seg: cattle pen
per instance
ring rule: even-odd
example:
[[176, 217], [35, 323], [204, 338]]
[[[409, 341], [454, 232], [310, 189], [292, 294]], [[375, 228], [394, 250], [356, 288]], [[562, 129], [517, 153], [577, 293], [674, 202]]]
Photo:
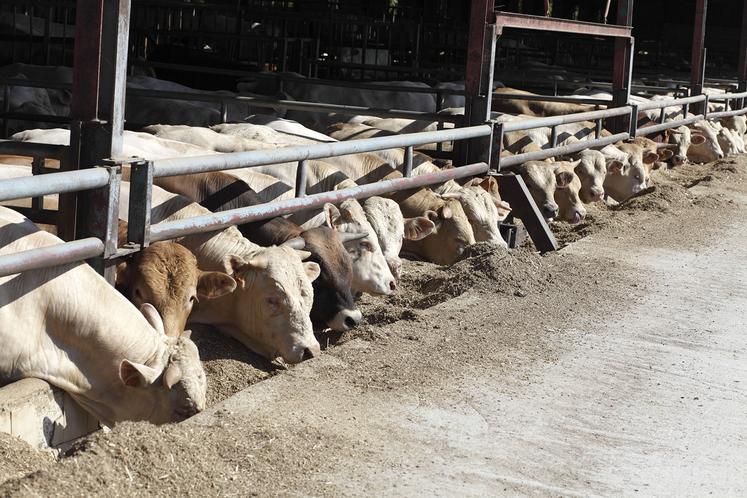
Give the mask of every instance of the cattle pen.
[[[561, 248], [527, 181], [513, 168], [529, 162], [564, 157], [697, 124], [747, 115], [747, 0], [742, 4], [737, 61], [722, 64], [737, 71], [708, 79], [709, 57], [727, 57], [717, 50], [710, 56], [706, 49], [706, 16], [709, 0], [694, 0], [687, 13], [693, 27], [688, 68], [669, 79], [659, 70], [653, 84], [634, 83], [638, 56], [648, 61], [649, 49], [639, 48], [634, 33], [634, 0], [601, 1], [597, 18], [582, 20], [552, 17], [552, 2], [507, 2], [501, 11], [494, 0], [471, 0], [468, 6], [447, 0], [438, 3], [437, 13], [427, 14], [427, 2], [316, 2], [327, 6], [306, 15], [298, 9], [305, 2], [245, 0], [226, 2], [111, 0], [46, 0], [41, 6], [27, 0], [11, 0], [0, 8], [0, 27], [12, 26], [0, 36], [0, 59], [15, 65], [11, 72], [0, 72], [3, 106], [0, 110], [0, 155], [28, 158], [32, 176], [0, 179], [0, 203], [30, 199], [29, 206], [11, 208], [38, 224], [51, 226], [63, 243], [0, 255], [0, 278], [85, 261], [114, 287], [119, 263], [155, 243], [324, 208], [328, 204], [441, 186], [448, 181], [490, 177], [512, 209], [500, 231], [515, 250], [518, 231], [525, 230], [536, 254], [549, 254]], [[211, 110], [212, 125], [232, 123], [232, 113], [294, 112], [399, 119], [432, 124], [432, 129], [365, 138], [204, 155], [150, 158], [124, 155], [125, 130], [137, 130], [155, 123], [126, 119], [132, 101], [145, 108], [160, 102], [199, 104]], [[292, 197], [196, 216], [152, 223], [153, 191], [158, 179], [282, 164], [293, 171]], [[392, 150], [402, 148], [403, 158], [395, 176], [322, 192], [307, 192], [311, 161]], [[70, 408], [65, 435], [50, 433], [48, 407], [31, 414], [5, 404], [0, 389], [0, 431], [20, 435], [39, 447], [67, 447], [97, 426], [80, 407]], [[563, 59], [581, 39], [595, 41], [578, 57], [589, 63], [566, 79], [539, 78], [532, 93], [497, 92], [497, 77], [510, 81], [510, 63], [529, 57]], [[429, 109], [299, 100], [289, 97], [288, 86], [312, 82], [333, 92], [368, 91], [433, 98]], [[506, 122], [495, 110], [504, 101], [585, 105], [589, 110], [558, 115], [524, 116]], [[143, 70], [191, 83], [203, 78], [231, 82], [232, 90], [182, 86], [163, 89], [128, 87], [128, 79]], [[69, 97], [65, 112], [47, 112], [32, 105], [13, 106], [13, 96], [28, 89], [56, 90]], [[69, 128], [69, 142], [65, 145], [11, 139], [14, 131], [33, 125]], [[506, 134], [549, 128], [549, 140], [536, 150], [508, 153]], [[71, 81], [53, 81], [13, 73], [24, 66], [50, 66], [57, 62], [68, 69]], [[563, 143], [562, 126], [591, 122], [592, 132], [577, 140]], [[430, 144], [427, 155], [450, 166], [418, 175], [416, 159]], [[558, 94], [558, 90], [587, 87], [610, 89], [609, 97]], [[437, 82], [464, 81], [458, 86], [405, 86], [386, 79]], [[21, 432], [13, 429], [8, 412], [30, 419]], [[253, 90], [271, 82], [273, 90], [262, 93], [232, 91], [243, 83]], [[128, 182], [128, 212], [119, 212], [124, 180]], [[50, 196], [59, 196], [58, 209], [49, 209], [44, 202]], [[63, 405], [56, 389], [43, 403]], [[204, 66], [190, 61], [197, 53], [207, 56]], [[640, 117], [646, 111], [656, 117], [642, 127]], [[118, 231], [120, 220], [127, 220], [125, 241]], [[462, 102], [462, 112], [452, 112], [451, 101]], [[639, 94], [669, 93], [646, 101]], [[454, 20], [454, 27], [436, 17], [440, 14]], [[656, 57], [670, 57], [660, 45]], [[532, 13], [521, 12], [523, 6], [534, 6]], [[325, 12], [333, 3], [339, 14]], [[535, 35], [543, 44], [528, 43]], [[226, 58], [212, 60], [217, 52]]]

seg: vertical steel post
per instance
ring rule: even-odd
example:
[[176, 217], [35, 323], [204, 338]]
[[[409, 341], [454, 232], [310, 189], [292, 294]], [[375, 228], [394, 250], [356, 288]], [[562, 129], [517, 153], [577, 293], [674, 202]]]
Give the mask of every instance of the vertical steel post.
[[[129, 28], [130, 0], [78, 0], [77, 5], [71, 119], [70, 160], [65, 167], [69, 169], [89, 168], [102, 164], [103, 160], [120, 154], [122, 149], [122, 137], [124, 121], [124, 105]], [[65, 197], [60, 202], [63, 238], [100, 237], [105, 245], [105, 255], [89, 262], [112, 284], [115, 278], [115, 269], [110, 257], [116, 253], [118, 225], [118, 201], [121, 166], [108, 167], [112, 178], [108, 187]]]
[[130, 168], [130, 198], [129, 202], [127, 242], [136, 244], [143, 248], [148, 246], [150, 242], [150, 231], [151, 209], [153, 178], [153, 165], [152, 161], [140, 161], [131, 163]]
[[[738, 71], [738, 92], [742, 92], [747, 91], [747, 0], [742, 0], [742, 18], [739, 48]], [[739, 108], [743, 108], [745, 104], [745, 99], [740, 99], [737, 104]]]
[[296, 177], [295, 192], [295, 197], [305, 197], [306, 195], [307, 172], [308, 168], [308, 160], [303, 159], [298, 162]]
[[[615, 39], [613, 69], [613, 107], [619, 107], [628, 105], [630, 98], [633, 65], [634, 39], [631, 37], [630, 39], [620, 38]], [[632, 26], [634, 0], [619, 0], [617, 12], [617, 25]], [[620, 132], [625, 128], [625, 124], [623, 116], [610, 120], [610, 127], [613, 132]]]
[[[705, 76], [705, 36], [706, 28], [707, 0], [696, 0], [694, 16], [694, 22], [691, 61], [691, 95], [698, 95], [703, 93], [704, 80]], [[704, 112], [702, 103], [695, 103], [693, 111], [697, 114]]]
[[413, 161], [413, 146], [407, 146], [404, 151], [404, 155], [403, 176], [407, 178], [412, 177]]
[[[494, 21], [494, 0], [472, 0], [471, 4], [465, 88], [465, 125], [470, 126], [483, 124], [490, 119], [495, 49], [496, 31]], [[458, 155], [461, 164], [469, 164], [473, 162], [487, 162], [490, 158], [490, 141], [479, 138], [460, 142], [460, 147]]]

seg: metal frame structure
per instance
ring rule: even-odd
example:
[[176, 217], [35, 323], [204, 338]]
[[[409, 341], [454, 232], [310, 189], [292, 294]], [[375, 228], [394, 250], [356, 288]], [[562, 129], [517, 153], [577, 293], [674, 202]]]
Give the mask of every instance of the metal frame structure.
[[[0, 141], [0, 151], [34, 157], [34, 173], [44, 172], [43, 157], [60, 158], [62, 171], [26, 178], [0, 181], [0, 201], [33, 197], [32, 212], [39, 212], [41, 196], [61, 193], [59, 219], [63, 239], [77, 239], [63, 244], [0, 257], [0, 276], [86, 259], [112, 283], [114, 260], [159, 240], [212, 231], [236, 224], [290, 213], [348, 199], [416, 188], [489, 172], [497, 177], [505, 196], [541, 251], [552, 250], [557, 246], [520, 176], [502, 174], [501, 169], [522, 162], [567, 154], [649, 134], [701, 120], [747, 114], [747, 108], [708, 113], [708, 100], [743, 104], [747, 91], [711, 96], [700, 95], [629, 106], [631, 64], [625, 48], [633, 49], [629, 26], [608, 27], [565, 21], [554, 25], [567, 32], [606, 34], [631, 43], [622, 46], [615, 86], [616, 96], [626, 95], [626, 105], [572, 115], [498, 123], [490, 120], [495, 39], [503, 27], [550, 28], [556, 20], [513, 15], [493, 18], [493, 0], [473, 0], [466, 87], [466, 127], [452, 129], [272, 150], [146, 161], [135, 158], [127, 162], [132, 167], [127, 248], [116, 250], [118, 202], [122, 163], [106, 159], [121, 152], [125, 87], [126, 45], [129, 0], [78, 0], [78, 11], [70, 147]], [[307, 160], [387, 149], [405, 147], [403, 178], [307, 196], [302, 181], [296, 185], [296, 198], [187, 219], [150, 225], [150, 213], [153, 178], [297, 161], [297, 178], [304, 179]], [[596, 121], [596, 138], [557, 147], [557, 131], [545, 150], [500, 158], [504, 132], [562, 125], [582, 121]], [[421, 176], [411, 177], [413, 146], [446, 141], [468, 142], [464, 166]], [[284, 105], [311, 110], [372, 112], [366, 108], [280, 101]], [[643, 128], [636, 127], [639, 110], [661, 109], [659, 124]], [[628, 120], [625, 129], [609, 137], [600, 137], [604, 119]], [[631, 17], [632, 0], [620, 0], [617, 19]], [[681, 105], [683, 118], [666, 122], [665, 108]], [[278, 102], [244, 97], [234, 97], [258, 105], [277, 106]], [[197, 95], [166, 91], [170, 98], [196, 99]], [[688, 118], [690, 106], [703, 106], [703, 112]], [[429, 113], [394, 112], [409, 117], [435, 116]], [[740, 69], [747, 65], [747, 59], [742, 58]]]

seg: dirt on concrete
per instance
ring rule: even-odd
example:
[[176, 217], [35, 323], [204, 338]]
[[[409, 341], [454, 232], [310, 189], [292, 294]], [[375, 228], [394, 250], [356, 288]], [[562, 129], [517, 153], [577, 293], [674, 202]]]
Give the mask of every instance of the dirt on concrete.
[[[585, 338], [562, 330], [565, 323], [593, 323], [622, 314], [650, 289], [635, 263], [594, 252], [593, 240], [620, 240], [633, 247], [644, 245], [672, 250], [700, 244], [747, 207], [747, 159], [739, 157], [707, 165], [688, 165], [653, 175], [654, 192], [614, 207], [592, 205], [586, 221], [576, 226], [556, 225], [558, 238], [567, 244], [584, 239], [584, 252], [563, 251], [543, 256], [526, 249], [500, 252], [476, 245], [469, 257], [448, 268], [421, 262], [407, 262], [398, 294], [385, 298], [364, 297], [359, 304], [366, 318], [363, 326], [340, 336], [324, 336], [323, 345], [331, 345], [323, 356], [285, 371], [247, 352], [240, 344], [203, 329], [194, 334], [206, 365], [211, 405], [253, 384], [253, 388], [186, 423], [157, 427], [144, 423], [123, 423], [110, 432], [100, 432], [81, 441], [55, 464], [34, 463], [1, 477], [0, 495], [41, 496], [231, 496], [306, 495], [325, 496], [382, 494], [381, 483], [402, 482], [420, 466], [440, 465], [439, 447], [434, 445], [432, 454], [395, 454], [387, 448], [395, 442], [407, 440], [422, 429], [423, 416], [446, 431], [466, 430], [462, 419], [452, 428], [437, 407], [473, 388], [488, 397], [479, 387], [486, 377], [497, 383], [531, 385], [541, 370], [556, 364]], [[412, 427], [395, 427], [386, 421], [396, 410], [411, 409]], [[356, 464], [370, 459], [387, 470]], [[521, 440], [521, 426], [504, 428]], [[475, 426], [485, 423], [477, 416]]]

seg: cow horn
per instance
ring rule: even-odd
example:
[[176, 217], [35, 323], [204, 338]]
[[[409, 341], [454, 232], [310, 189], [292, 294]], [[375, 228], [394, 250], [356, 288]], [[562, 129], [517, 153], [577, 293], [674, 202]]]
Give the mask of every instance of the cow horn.
[[340, 233], [340, 236], [342, 243], [345, 243], [365, 238], [369, 235], [367, 232], [352, 232], [348, 233]]
[[657, 143], [656, 146], [657, 149], [673, 149], [678, 147], [677, 144], [671, 144], [661, 143]]
[[295, 237], [284, 242], [281, 246], [287, 247], [298, 250], [303, 250], [305, 247], [305, 240], [301, 237]]

